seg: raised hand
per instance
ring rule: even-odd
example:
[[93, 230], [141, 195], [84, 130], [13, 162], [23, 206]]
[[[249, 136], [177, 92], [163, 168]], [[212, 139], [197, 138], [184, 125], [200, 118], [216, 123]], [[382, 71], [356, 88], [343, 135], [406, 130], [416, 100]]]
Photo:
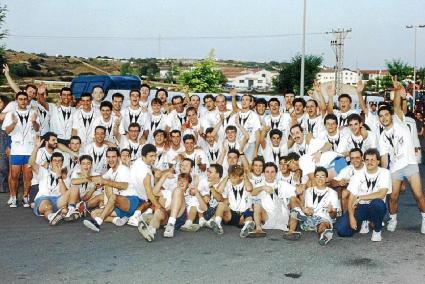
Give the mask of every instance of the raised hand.
[[230, 95], [232, 96], [236, 96], [237, 92], [238, 91], [234, 88], [233, 87], [230, 91]]
[[10, 71], [8, 65], [7, 64], [3, 64], [3, 74], [9, 74]]
[[334, 84], [328, 84], [326, 88], [327, 93], [329, 97], [333, 97], [335, 94], [335, 88]]
[[359, 80], [357, 83], [356, 90], [358, 94], [361, 94], [363, 91], [365, 86], [364, 85], [362, 80]]
[[35, 141], [35, 146], [37, 149], [42, 147], [43, 143], [44, 143], [44, 139], [43, 139], [39, 136], [37, 135], [34, 140], [35, 140], [34, 143]]
[[321, 84], [315, 80], [314, 79], [313, 85], [314, 91], [318, 92], [316, 93], [321, 93]]

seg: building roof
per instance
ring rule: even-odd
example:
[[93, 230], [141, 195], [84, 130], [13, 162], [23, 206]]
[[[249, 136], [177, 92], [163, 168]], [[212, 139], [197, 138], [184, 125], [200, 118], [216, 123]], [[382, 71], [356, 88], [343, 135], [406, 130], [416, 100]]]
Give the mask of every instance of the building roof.
[[389, 71], [387, 70], [376, 70], [370, 69], [372, 70], [361, 70], [359, 71], [363, 74], [375, 74], [388, 75], [389, 73]]

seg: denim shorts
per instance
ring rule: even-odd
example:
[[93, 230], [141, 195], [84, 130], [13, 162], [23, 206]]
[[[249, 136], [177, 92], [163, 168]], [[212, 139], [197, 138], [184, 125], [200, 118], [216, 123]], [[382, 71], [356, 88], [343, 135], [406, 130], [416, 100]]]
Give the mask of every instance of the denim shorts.
[[33, 209], [33, 213], [37, 216], [41, 216], [42, 215], [39, 211], [40, 204], [45, 200], [48, 200], [50, 203], [54, 212], [58, 211], [59, 209], [57, 205], [58, 199], [61, 197], [59, 196], [41, 196], [35, 199], [35, 205]]

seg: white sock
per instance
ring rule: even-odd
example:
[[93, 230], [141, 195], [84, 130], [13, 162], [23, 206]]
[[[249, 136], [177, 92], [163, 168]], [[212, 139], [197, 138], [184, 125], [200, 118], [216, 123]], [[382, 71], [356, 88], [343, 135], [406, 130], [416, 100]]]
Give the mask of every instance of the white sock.
[[49, 221], [51, 221], [53, 219], [54, 215], [54, 213], [49, 213], [48, 216], [47, 215]]
[[215, 218], [215, 222], [219, 225], [221, 225], [222, 217], [216, 216]]
[[425, 219], [425, 212], [421, 212], [422, 218]]
[[153, 227], [149, 225], [150, 230], [153, 232], [154, 235], [156, 233], [156, 229]]
[[200, 223], [205, 223], [206, 221], [204, 217], [200, 217], [202, 218], [199, 218], [199, 223], [202, 224]]
[[190, 220], [186, 220], [185, 225], [186, 226], [191, 226], [193, 223], [194, 222]]
[[397, 214], [391, 214], [389, 215], [392, 221], [397, 221]]
[[115, 222], [119, 219], [121, 218], [118, 217], [114, 217], [112, 222], [114, 223]]
[[134, 214], [133, 215], [133, 216], [137, 216], [137, 217], [141, 216], [141, 211], [139, 210], [135, 210]]
[[99, 226], [100, 225], [104, 222], [103, 221], [100, 217], [95, 217], [95, 220]]
[[176, 218], [172, 217], [169, 217], [168, 222], [168, 224], [170, 224], [174, 226], [176, 222]]

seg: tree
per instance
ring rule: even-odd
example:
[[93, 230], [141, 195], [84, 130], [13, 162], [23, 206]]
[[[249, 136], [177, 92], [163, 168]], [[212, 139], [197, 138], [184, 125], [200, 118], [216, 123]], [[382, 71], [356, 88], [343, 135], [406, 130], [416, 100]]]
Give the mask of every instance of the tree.
[[[282, 65], [281, 69], [278, 76], [273, 79], [273, 83], [275, 91], [281, 93], [287, 90], [291, 89], [295, 91], [295, 93], [299, 94], [300, 87], [301, 65], [301, 60], [302, 56], [298, 54], [291, 58], [290, 63]], [[321, 56], [309, 55], [305, 55], [305, 74], [304, 78], [305, 84], [305, 89], [311, 88], [318, 72], [320, 71], [320, 66], [322, 65], [323, 59]]]
[[405, 80], [408, 76], [412, 76], [413, 74], [413, 68], [406, 63], [404, 62], [400, 59], [394, 59], [390, 61], [386, 61], [386, 65], [391, 76], [397, 76], [397, 79], [401, 81], [401, 80]]
[[[2, 6], [0, 4], [0, 39], [2, 39], [6, 37], [7, 35], [7, 30], [4, 30], [3, 28], [3, 24], [6, 17], [7, 10], [7, 6], [6, 5]], [[1, 67], [6, 63], [5, 50], [3, 45], [1, 45], [0, 48], [0, 67]], [[4, 75], [1, 75], [0, 78], [0, 85], [1, 85], [5, 82], [5, 78]]]
[[387, 76], [384, 76], [380, 82], [381, 88], [385, 90], [391, 88], [393, 85], [392, 79], [390, 75], [385, 75]]
[[146, 63], [143, 63], [141, 67], [140, 68], [140, 75], [142, 76], [146, 76], [148, 80], [153, 80], [159, 75], [160, 71], [160, 70], [156, 62], [150, 60]]
[[184, 86], [188, 86], [190, 91], [195, 92], [221, 92], [221, 86], [227, 82], [227, 79], [224, 75], [222, 71], [214, 68], [214, 59], [211, 57], [207, 57], [207, 58], [197, 63], [194, 69], [183, 73], [181, 75], [179, 78], [179, 83]]
[[139, 73], [138, 69], [133, 67], [130, 63], [123, 63], [121, 66], [120, 71], [121, 75], [134, 75], [138, 76], [139, 74]]
[[376, 91], [377, 87], [377, 82], [375, 80], [371, 79], [372, 80], [368, 80], [365, 85], [364, 90], [367, 91]]

